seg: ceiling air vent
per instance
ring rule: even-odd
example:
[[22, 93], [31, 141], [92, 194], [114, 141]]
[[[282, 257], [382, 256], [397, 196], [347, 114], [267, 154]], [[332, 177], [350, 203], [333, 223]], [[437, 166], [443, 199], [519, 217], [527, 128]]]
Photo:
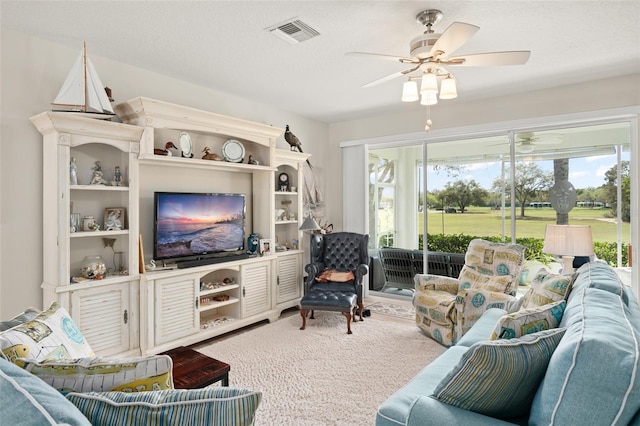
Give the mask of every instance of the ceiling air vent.
[[268, 28], [267, 29], [270, 33], [291, 44], [296, 44], [310, 39], [321, 34], [309, 25], [296, 18], [293, 18], [284, 22]]

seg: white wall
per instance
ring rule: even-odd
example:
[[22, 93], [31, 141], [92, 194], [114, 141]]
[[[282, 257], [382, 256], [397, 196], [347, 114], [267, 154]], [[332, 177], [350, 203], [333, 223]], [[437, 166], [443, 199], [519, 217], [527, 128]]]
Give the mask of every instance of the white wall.
[[[51, 109], [50, 105], [81, 49], [81, 42], [75, 49], [3, 28], [1, 32], [1, 64], [0, 139], [1, 143], [0, 176], [0, 318], [7, 318], [20, 312], [27, 306], [42, 307], [41, 285], [42, 279], [42, 137], [28, 119], [35, 114]], [[89, 54], [103, 83], [111, 88], [117, 103], [139, 96], [144, 96], [284, 128], [287, 123], [304, 144], [305, 152], [312, 154], [311, 161], [319, 165], [326, 163], [319, 147], [327, 146], [329, 125], [216, 90], [200, 86]], [[277, 142], [277, 148], [290, 149], [288, 145], [281, 136]], [[322, 175], [322, 167], [316, 167]]]

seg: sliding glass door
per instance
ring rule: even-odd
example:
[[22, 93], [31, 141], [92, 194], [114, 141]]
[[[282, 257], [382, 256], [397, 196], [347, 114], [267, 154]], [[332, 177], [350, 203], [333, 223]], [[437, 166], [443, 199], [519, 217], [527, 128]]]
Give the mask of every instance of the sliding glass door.
[[479, 237], [499, 241], [524, 241], [531, 246], [527, 257], [548, 261], [549, 257], [541, 252], [546, 224], [588, 224], [592, 229], [596, 256], [617, 267], [629, 266], [628, 254], [632, 236], [631, 223], [631, 170], [638, 167], [629, 156], [632, 131], [629, 120], [601, 124], [536, 128], [515, 128], [496, 133], [463, 138], [443, 138], [410, 146], [369, 148], [369, 226], [372, 249], [392, 247], [410, 250], [426, 250], [423, 272], [428, 272], [430, 253], [463, 253], [470, 239]]

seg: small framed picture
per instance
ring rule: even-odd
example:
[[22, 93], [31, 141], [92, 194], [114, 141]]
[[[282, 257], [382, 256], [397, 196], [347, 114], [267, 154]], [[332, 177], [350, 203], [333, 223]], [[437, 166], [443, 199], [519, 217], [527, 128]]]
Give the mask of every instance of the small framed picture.
[[275, 248], [271, 239], [260, 239], [259, 244], [259, 251], [261, 256], [271, 255], [274, 252]]
[[106, 231], [113, 231], [126, 229], [126, 207], [109, 207], [104, 209], [104, 224], [103, 229]]

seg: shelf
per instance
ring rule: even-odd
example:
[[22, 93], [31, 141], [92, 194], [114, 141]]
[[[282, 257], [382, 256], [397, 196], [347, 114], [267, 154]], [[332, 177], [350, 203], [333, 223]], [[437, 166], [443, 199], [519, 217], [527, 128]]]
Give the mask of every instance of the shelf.
[[229, 299], [225, 301], [215, 302], [205, 305], [204, 305], [200, 303], [199, 312], [203, 312], [219, 308], [225, 306], [237, 303], [241, 300], [240, 299], [235, 297], [230, 297]]
[[199, 168], [211, 170], [215, 170], [227, 172], [238, 172], [251, 173], [257, 171], [275, 171], [276, 168], [263, 165], [257, 165], [242, 163], [234, 163], [222, 161], [205, 160], [193, 158], [186, 158], [171, 156], [163, 156], [151, 154], [145, 154], [141, 153], [139, 159], [141, 164], [157, 165], [164, 167], [172, 166], [179, 167]]
[[101, 280], [89, 280], [78, 283], [70, 283], [67, 285], [60, 285], [55, 288], [55, 292], [58, 293], [70, 291], [74, 291], [87, 288], [92, 288], [105, 286], [114, 284], [118, 283], [129, 282], [139, 279], [139, 274], [133, 275], [116, 275], [108, 276]]
[[69, 234], [71, 238], [81, 238], [102, 237], [106, 237], [120, 235], [129, 235], [129, 229], [123, 229], [125, 230], [107, 231], [84, 231], [72, 232]]
[[241, 287], [237, 284], [231, 284], [227, 285], [221, 286], [218, 288], [207, 290], [202, 290], [199, 292], [199, 296], [204, 296], [218, 293], [234, 289]]
[[275, 195], [284, 195], [297, 196], [298, 194], [298, 192], [286, 191], [275, 191]]
[[79, 190], [96, 191], [119, 191], [124, 192], [129, 191], [129, 186], [118, 186], [96, 185], [70, 185], [70, 190], [76, 190], [81, 191]]
[[284, 220], [280, 221], [275, 221], [275, 224], [278, 225], [296, 224], [298, 224], [298, 221], [296, 220]]

